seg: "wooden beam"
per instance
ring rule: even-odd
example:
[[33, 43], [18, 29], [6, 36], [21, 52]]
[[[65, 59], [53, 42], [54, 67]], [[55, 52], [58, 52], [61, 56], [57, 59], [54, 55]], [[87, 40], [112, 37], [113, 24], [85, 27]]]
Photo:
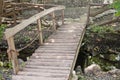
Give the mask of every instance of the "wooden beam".
[[3, 12], [3, 0], [0, 0], [0, 16]]
[[53, 30], [56, 31], [56, 23], [55, 16], [55, 12], [52, 12], [53, 24]]
[[6, 39], [11, 37], [12, 36], [13, 36], [20, 31], [26, 27], [30, 24], [37, 20], [37, 19], [41, 19], [40, 18], [45, 16], [50, 13], [55, 12], [53, 11], [65, 9], [65, 7], [63, 6], [56, 6], [58, 7], [53, 7], [49, 9], [47, 9], [31, 17], [30, 18], [23, 21], [19, 24], [12, 28], [6, 29], [5, 33]]
[[64, 23], [64, 10], [62, 10], [62, 26]]
[[14, 38], [12, 37], [11, 37], [7, 39], [8, 45], [9, 46], [8, 50], [8, 54], [9, 58], [12, 63], [14, 74], [17, 74], [19, 70], [17, 57], [18, 55], [18, 53], [16, 51], [14, 42]]
[[37, 26], [39, 34], [39, 42], [41, 46], [43, 44], [43, 40], [42, 31], [41, 24], [41, 20], [39, 18], [37, 21], [38, 26]]
[[89, 5], [88, 4], [88, 8], [87, 19], [87, 25], [89, 25], [89, 23], [90, 11], [91, 6]]
[[14, 24], [16, 25], [17, 24], [16, 20], [17, 20], [16, 12], [15, 11], [15, 6], [13, 6], [13, 16]]
[[2, 16], [1, 16], [3, 12], [3, 0], [0, 0], [0, 25], [2, 22]]

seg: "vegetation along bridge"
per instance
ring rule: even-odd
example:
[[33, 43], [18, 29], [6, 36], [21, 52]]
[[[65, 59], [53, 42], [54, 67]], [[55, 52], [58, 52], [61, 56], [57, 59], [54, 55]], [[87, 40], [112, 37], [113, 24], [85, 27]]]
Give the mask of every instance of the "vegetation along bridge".
[[[12, 62], [14, 73], [16, 75], [12, 75], [12, 80], [70, 80], [71, 78], [71, 74], [74, 68], [75, 64], [79, 51], [80, 46], [84, 35], [85, 29], [87, 22], [87, 15], [81, 16], [81, 21], [68, 24], [64, 23], [64, 11], [65, 7], [63, 6], [57, 6], [55, 5], [48, 9], [46, 9], [39, 13], [23, 21], [19, 24], [14, 27], [10, 28], [9, 28], [5, 31], [5, 35], [9, 46], [8, 51], [9, 58]], [[19, 69], [19, 67], [17, 57], [19, 52], [15, 47], [14, 37], [17, 33], [21, 31], [29, 25], [35, 22], [36, 20], [38, 27], [37, 28], [39, 32], [39, 40], [40, 44], [39, 48], [35, 50], [35, 51], [28, 61], [27, 61], [25, 66], [21, 72]], [[52, 27], [53, 31], [54, 31], [52, 35], [49, 36], [46, 42], [43, 42], [43, 38], [41, 26], [41, 18], [45, 17], [47, 15], [52, 15], [52, 22], [53, 26]], [[61, 23], [63, 24], [58, 28], [56, 28], [55, 12], [57, 11], [60, 11], [62, 20]]]

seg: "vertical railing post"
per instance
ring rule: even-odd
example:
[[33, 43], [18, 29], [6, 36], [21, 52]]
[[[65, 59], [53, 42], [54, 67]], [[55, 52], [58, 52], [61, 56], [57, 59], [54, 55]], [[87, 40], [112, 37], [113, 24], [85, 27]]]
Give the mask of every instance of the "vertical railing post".
[[64, 23], [64, 10], [62, 10], [62, 26]]
[[56, 31], [56, 23], [55, 16], [55, 12], [52, 12], [53, 24], [53, 30]]
[[2, 23], [2, 18], [0, 14], [0, 26]]
[[3, 13], [3, 7], [4, 3], [3, 5], [3, 0], [0, 0], [0, 25], [2, 22], [2, 16], [1, 16]]
[[87, 25], [89, 25], [89, 23], [90, 11], [91, 5], [90, 4], [90, 0], [89, 0], [88, 5], [88, 9], [87, 20]]
[[14, 74], [17, 74], [19, 70], [18, 59], [17, 58], [18, 54], [15, 48], [14, 38], [12, 37], [11, 37], [7, 39], [8, 45], [8, 55], [9, 59], [12, 63]]
[[41, 20], [39, 18], [37, 21], [38, 26], [37, 26], [39, 34], [39, 42], [41, 46], [43, 44], [43, 40], [42, 31]]
[[15, 26], [17, 23], [16, 19], [17, 21], [17, 18], [15, 8], [16, 6], [14, 4], [13, 9], [13, 18]]

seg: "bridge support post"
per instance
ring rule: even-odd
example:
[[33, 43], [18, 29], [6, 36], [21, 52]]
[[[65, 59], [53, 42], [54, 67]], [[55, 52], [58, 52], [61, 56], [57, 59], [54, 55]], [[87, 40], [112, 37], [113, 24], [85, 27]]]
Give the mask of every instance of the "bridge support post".
[[89, 23], [90, 11], [91, 5], [90, 4], [90, 0], [89, 1], [88, 8], [87, 19], [87, 25], [88, 27]]
[[64, 23], [64, 10], [62, 10], [62, 26]]
[[56, 31], [56, 23], [55, 16], [55, 12], [52, 12], [53, 24], [53, 30]]
[[2, 20], [1, 15], [0, 17], [0, 26], [2, 22]]
[[1, 16], [3, 12], [3, 0], [0, 0], [0, 25], [2, 22], [2, 16]]
[[39, 34], [39, 42], [41, 46], [43, 44], [43, 40], [42, 31], [41, 24], [41, 20], [39, 18], [37, 21], [38, 26], [37, 26]]
[[18, 59], [17, 58], [18, 54], [15, 48], [14, 39], [15, 38], [11, 37], [7, 39], [8, 44], [9, 48], [8, 49], [8, 55], [9, 59], [12, 63], [14, 74], [17, 74], [19, 70]]
[[17, 23], [17, 20], [16, 22], [17, 18], [15, 10], [15, 4], [13, 7], [13, 18], [15, 26]]

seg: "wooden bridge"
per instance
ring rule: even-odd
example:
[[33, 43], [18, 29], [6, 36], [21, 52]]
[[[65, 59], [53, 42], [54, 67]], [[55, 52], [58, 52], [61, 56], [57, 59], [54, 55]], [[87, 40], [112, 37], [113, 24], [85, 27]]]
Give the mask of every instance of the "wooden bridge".
[[[5, 33], [6, 38], [8, 42], [9, 47], [8, 50], [9, 59], [12, 61], [14, 72], [17, 75], [12, 75], [12, 80], [69, 80], [71, 79], [71, 75], [74, 68], [75, 64], [79, 51], [83, 37], [85, 32], [85, 28], [87, 23], [87, 15], [81, 16], [81, 18], [80, 22], [76, 22], [68, 24], [64, 23], [64, 11], [65, 7], [63, 6], [55, 6], [53, 7], [45, 10], [39, 13], [24, 21], [12, 28], [7, 29]], [[25, 66], [22, 71], [19, 71], [17, 56], [18, 54], [17, 50], [15, 49], [14, 36], [16, 34], [20, 31], [22, 30], [30, 24], [34, 22], [35, 21], [37, 21], [38, 25], [39, 37], [40, 44], [42, 44], [33, 54], [28, 61], [27, 61]], [[48, 39], [43, 44], [41, 25], [41, 18], [48, 14], [52, 14], [53, 18], [53, 27], [54, 31], [52, 35], [48, 37]], [[62, 10], [61, 15], [62, 13], [61, 19], [62, 17], [62, 24], [56, 31], [55, 20], [55, 16], [54, 12], [58, 10]]]

